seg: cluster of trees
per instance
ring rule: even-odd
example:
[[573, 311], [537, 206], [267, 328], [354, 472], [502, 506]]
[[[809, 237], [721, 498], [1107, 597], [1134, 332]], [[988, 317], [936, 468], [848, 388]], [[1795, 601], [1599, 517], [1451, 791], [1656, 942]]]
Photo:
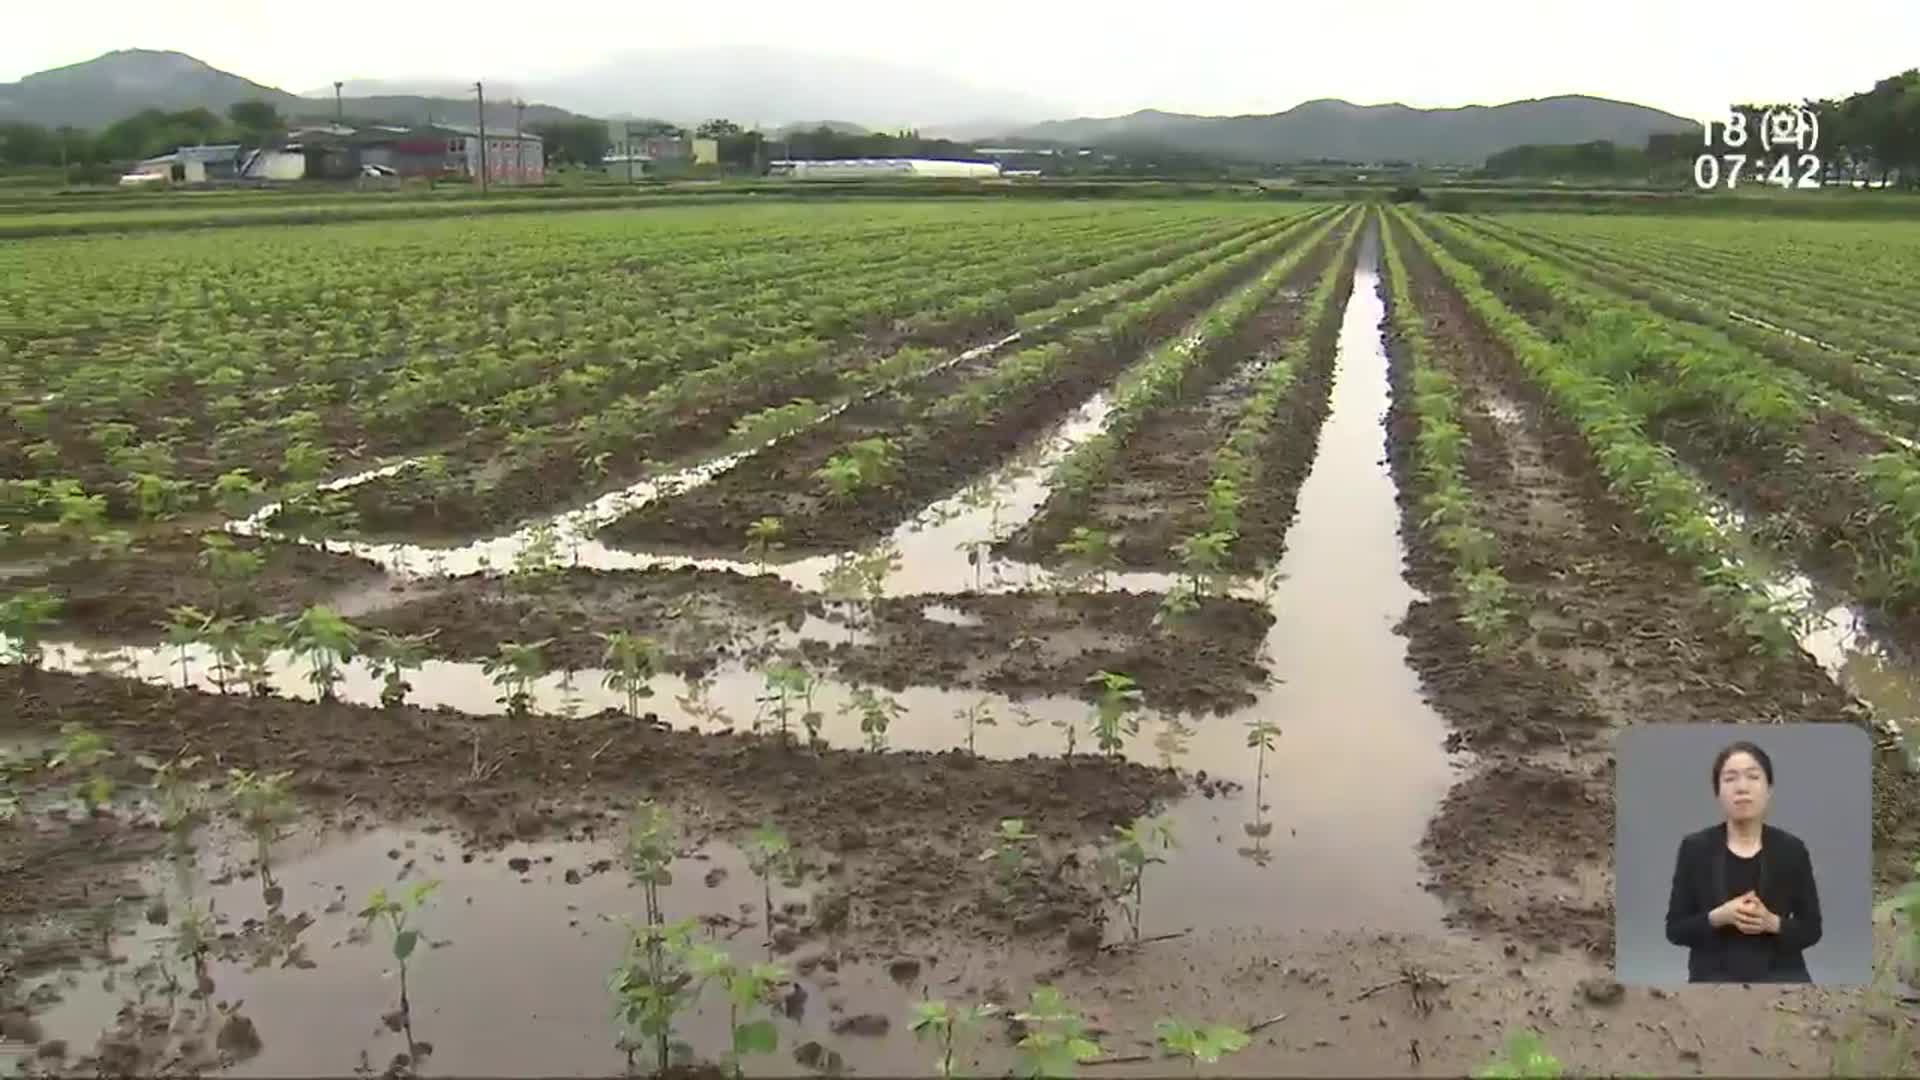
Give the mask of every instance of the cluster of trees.
[[1551, 176], [1595, 178], [1672, 180], [1690, 176], [1694, 160], [1701, 154], [1741, 153], [1772, 158], [1789, 151], [1784, 147], [1764, 148], [1757, 137], [1768, 113], [1803, 109], [1817, 120], [1817, 141], [1811, 151], [1820, 161], [1827, 179], [1864, 179], [1884, 182], [1897, 173], [1900, 186], [1920, 189], [1920, 68], [1878, 81], [1872, 89], [1841, 99], [1808, 100], [1798, 103], [1740, 104], [1729, 110], [1745, 116], [1745, 142], [1732, 146], [1722, 124], [1716, 121], [1710, 146], [1701, 132], [1653, 135], [1643, 147], [1620, 146], [1604, 140], [1568, 145], [1523, 145], [1490, 156], [1481, 174], [1492, 177]]
[[235, 143], [248, 147], [266, 144], [286, 130], [286, 122], [271, 105], [256, 100], [233, 104], [222, 117], [202, 107], [172, 112], [155, 109], [143, 110], [96, 133], [67, 126], [52, 129], [25, 123], [0, 125], [0, 165], [11, 167], [58, 166], [96, 166], [151, 157], [184, 145]]

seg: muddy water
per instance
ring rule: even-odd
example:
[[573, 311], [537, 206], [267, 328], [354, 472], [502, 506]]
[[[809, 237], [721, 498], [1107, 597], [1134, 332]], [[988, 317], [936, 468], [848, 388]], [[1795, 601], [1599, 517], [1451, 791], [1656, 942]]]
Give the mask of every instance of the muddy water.
[[[1237, 581], [1235, 593], [1264, 596], [1276, 616], [1264, 646], [1274, 678], [1253, 707], [1230, 717], [1148, 717], [1121, 752], [1146, 764], [1173, 765], [1223, 781], [1168, 808], [1178, 846], [1148, 873], [1142, 934], [1194, 929], [1440, 931], [1441, 904], [1422, 888], [1418, 843], [1458, 764], [1443, 753], [1444, 723], [1425, 703], [1394, 628], [1411, 603], [1382, 421], [1389, 401], [1374, 239], [1364, 241], [1340, 335], [1329, 415], [1272, 590]], [[603, 979], [619, 954], [620, 932], [606, 920], [638, 906], [610, 846], [557, 844], [465, 863], [450, 840], [387, 828], [372, 834], [326, 838], [283, 853], [284, 910], [313, 912], [308, 954], [320, 966], [216, 971], [219, 998], [243, 998], [266, 1048], [242, 1070], [268, 1076], [348, 1071], [365, 1049], [377, 1070], [404, 1042], [379, 1024], [392, 1003], [380, 945], [340, 946], [367, 891], [406, 867], [447, 881], [424, 926], [455, 944], [423, 952], [412, 980], [416, 1037], [435, 1043], [429, 1073], [604, 1073], [618, 1068]], [[1103, 426], [1107, 401], [1098, 394], [1006, 466], [905, 524], [888, 540], [899, 561], [882, 586], [891, 595], [1060, 585], [1035, 567], [986, 557], [985, 545], [1021, 526], [1045, 500], [1051, 464]], [[971, 745], [990, 758], [1045, 754], [1094, 752], [1089, 704], [1059, 697], [1012, 701], [998, 695], [915, 686], [895, 696], [906, 712], [885, 735], [890, 749], [939, 750]], [[760, 673], [733, 664], [698, 686], [663, 676], [645, 706], [678, 729], [771, 729], [779, 725]], [[924, 1071], [901, 1021], [916, 990], [893, 987], [882, 972], [843, 968], [839, 987], [814, 987], [816, 1009], [827, 995], [895, 1018], [888, 1037], [822, 1039], [867, 1071]], [[132, 677], [215, 690], [215, 673], [206, 651], [165, 648], [86, 649], [71, 643], [49, 647], [48, 666], [66, 671], [118, 667]], [[746, 565], [613, 551], [586, 538], [592, 527], [673, 486], [659, 482], [559, 518], [574, 535], [555, 535], [554, 561], [623, 570], [690, 565], [746, 570]], [[408, 579], [508, 568], [534, 534], [525, 532], [450, 551], [329, 541], [327, 548], [368, 557]], [[501, 713], [500, 692], [479, 665], [433, 661], [411, 676], [410, 702], [485, 715]], [[676, 877], [669, 913], [737, 911], [745, 871], [736, 852], [720, 847]], [[86, 973], [45, 1020], [49, 1035], [89, 1047], [127, 994], [100, 990], [98, 971]], [[598, 670], [550, 674], [531, 687], [535, 711], [557, 715], [623, 707]], [[825, 715], [820, 738], [845, 749], [867, 744], [842, 684], [822, 683], [810, 705]], [[263, 917], [257, 881], [214, 885], [221, 867], [202, 864], [196, 889], [232, 918]], [[337, 693], [348, 701], [377, 704], [380, 682], [358, 662], [346, 665]], [[272, 665], [276, 693], [311, 700], [306, 667], [284, 653]], [[835, 559], [806, 559], [770, 568], [803, 589], [820, 590]], [[846, 628], [812, 618], [778, 642], [845, 641]], [[1098, 587], [1159, 592], [1171, 583], [1164, 574], [1114, 574]], [[1261, 772], [1245, 726], [1257, 718], [1281, 730]], [[722, 1015], [709, 1010], [689, 1030], [703, 1046], [718, 1046]], [[813, 1014], [782, 1029], [784, 1047], [825, 1028], [826, 1020]], [[617, 868], [568, 885], [565, 872], [607, 859]], [[728, 866], [728, 884], [710, 891], [702, 882], [710, 865]], [[965, 624], [965, 613], [931, 606], [927, 618]], [[533, 860], [528, 876], [503, 869], [519, 853]], [[939, 972], [948, 979], [974, 961], [948, 957]], [[695, 485], [723, 464], [674, 478]], [[355, 598], [356, 611], [380, 606], [378, 593]], [[126, 940], [123, 953], [156, 947]], [[698, 698], [698, 716], [678, 702]]]
[[[123, 1003], [145, 989], [155, 1007], [166, 1007], [165, 980], [136, 972], [158, 956], [189, 989], [194, 977], [170, 952], [181, 912], [209, 908], [227, 944], [208, 965], [214, 1001], [243, 1002], [239, 1013], [253, 1022], [262, 1049], [231, 1072], [249, 1076], [347, 1075], [366, 1058], [377, 1071], [406, 1048], [406, 1038], [382, 1021], [399, 1003], [389, 940], [381, 930], [366, 936], [358, 913], [375, 887], [397, 896], [424, 880], [441, 883], [412, 922], [426, 939], [408, 963], [413, 1038], [433, 1047], [421, 1068], [426, 1075], [615, 1075], [623, 1068], [606, 980], [624, 954], [627, 921], [644, 917], [644, 898], [620, 860], [619, 823], [607, 820], [598, 840], [520, 845], [473, 856], [447, 836], [403, 827], [286, 838], [275, 844], [273, 881], [285, 894], [271, 908], [251, 864], [252, 842], [232, 836], [202, 838], [200, 858], [153, 868], [145, 887], [167, 900], [168, 924], [143, 923], [116, 939], [114, 967], [93, 966], [50, 979], [63, 1000], [38, 1017], [47, 1039], [66, 1039], [72, 1058], [91, 1053]], [[896, 985], [880, 965], [845, 964], [800, 976], [807, 1004], [781, 1021], [781, 1057], [761, 1061], [791, 1072], [793, 1047], [818, 1039], [868, 1071], [919, 1072], [923, 1055], [905, 1029], [903, 1000], [930, 979], [937, 993], [963, 969], [958, 960], [945, 966], [927, 961], [909, 988]], [[767, 946], [761, 885], [739, 850], [711, 841], [677, 862], [660, 900], [667, 919], [716, 918], [701, 935], [747, 964], [776, 958]], [[678, 1023], [676, 1034], [712, 1059], [726, 1046], [727, 1011], [717, 987]], [[834, 1020], [864, 1012], [885, 1013], [896, 1021], [886, 1037], [832, 1035]], [[808, 901], [810, 886], [773, 883], [773, 907]], [[205, 1010], [182, 993], [174, 1006]]]
[[[1428, 820], [1453, 779], [1453, 767], [1443, 752], [1444, 720], [1424, 702], [1418, 677], [1406, 663], [1405, 642], [1393, 629], [1417, 594], [1406, 582], [1394, 483], [1386, 461], [1387, 362], [1380, 333], [1384, 312], [1376, 292], [1378, 245], [1371, 235], [1363, 241], [1340, 332], [1331, 402], [1315, 461], [1302, 489], [1270, 607], [1276, 618], [1265, 645], [1275, 684], [1233, 722], [1205, 721], [1193, 737], [1194, 762], [1231, 763], [1235, 780], [1255, 772], [1243, 724], [1258, 717], [1282, 729], [1261, 787], [1266, 809], [1256, 817], [1251, 790], [1231, 801], [1192, 799], [1172, 811], [1189, 843], [1169, 868], [1169, 878], [1208, 886], [1182, 889], [1177, 905], [1165, 905], [1158, 919], [1218, 925], [1439, 930], [1441, 905], [1418, 886], [1423, 871], [1416, 851]], [[1273, 824], [1265, 845], [1273, 860], [1264, 868], [1245, 825]]]

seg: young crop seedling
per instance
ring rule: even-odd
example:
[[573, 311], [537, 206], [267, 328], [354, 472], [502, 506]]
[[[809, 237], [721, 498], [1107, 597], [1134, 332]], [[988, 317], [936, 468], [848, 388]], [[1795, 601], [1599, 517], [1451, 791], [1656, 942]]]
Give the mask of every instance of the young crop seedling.
[[1116, 758], [1120, 755], [1126, 738], [1139, 734], [1139, 713], [1143, 693], [1129, 675], [1101, 670], [1084, 681], [1099, 687], [1099, 694], [1095, 704], [1093, 729], [1100, 752]]
[[561, 571], [558, 556], [558, 538], [551, 523], [542, 523], [531, 531], [526, 541], [515, 554], [510, 579], [537, 590], [549, 585]]
[[893, 721], [905, 713], [905, 709], [896, 699], [866, 687], [857, 687], [840, 711], [841, 716], [858, 716], [860, 728], [869, 751], [877, 753], [886, 750], [888, 729]]
[[998, 722], [987, 697], [983, 697], [968, 706], [954, 711], [954, 716], [966, 724], [966, 748], [969, 755], [977, 756], [975, 741], [977, 728], [995, 726]]
[[1198, 1025], [1174, 1018], [1164, 1018], [1155, 1023], [1156, 1040], [1166, 1052], [1187, 1059], [1191, 1069], [1196, 1072], [1201, 1064], [1217, 1064], [1223, 1056], [1243, 1050], [1252, 1040], [1246, 1031], [1230, 1025]]
[[1038, 841], [1038, 836], [1027, 829], [1024, 819], [1008, 818], [999, 821], [994, 844], [978, 855], [979, 862], [993, 861], [1002, 890], [1011, 893], [1024, 865], [1028, 849]]
[[1187, 585], [1196, 598], [1204, 597], [1215, 591], [1236, 537], [1233, 532], [1216, 530], [1187, 537], [1174, 545], [1171, 550], [1187, 576]]
[[1858, 1011], [1837, 1034], [1829, 1074], [1835, 1076], [1865, 1076], [1894, 1075], [1909, 1072], [1915, 1051], [1913, 1031], [1906, 1025], [1897, 1025], [1890, 1034], [1879, 1017], [1898, 1013], [1920, 995], [1920, 859], [1911, 866], [1910, 879], [1886, 899], [1874, 905], [1874, 922], [1890, 921], [1895, 936], [1893, 965], [1878, 969]]
[[1029, 1008], [1014, 1015], [1015, 1019], [1026, 1025], [1027, 1033], [1016, 1045], [1018, 1075], [1024, 1078], [1072, 1078], [1078, 1066], [1100, 1056], [1103, 1050], [1087, 1032], [1084, 1017], [1070, 1006], [1057, 988], [1042, 986], [1031, 991]]
[[296, 658], [304, 659], [309, 666], [308, 680], [322, 701], [332, 701], [337, 684], [344, 678], [340, 668], [356, 654], [360, 631], [328, 607], [317, 605], [305, 609], [288, 627], [285, 643]]
[[147, 786], [152, 793], [159, 823], [183, 848], [186, 840], [186, 828], [202, 811], [202, 798], [209, 785], [205, 782], [189, 782], [184, 775], [197, 767], [203, 758], [182, 752], [163, 762], [147, 754], [136, 755], [135, 762], [150, 774]]
[[745, 553], [748, 559], [764, 572], [771, 554], [783, 548], [784, 527], [780, 517], [764, 516], [749, 524], [746, 530]]
[[1505, 1045], [1504, 1053], [1472, 1074], [1475, 1080], [1554, 1080], [1562, 1075], [1561, 1062], [1549, 1053], [1539, 1033], [1529, 1030], [1512, 1034]]
[[259, 551], [238, 548], [230, 536], [218, 532], [202, 536], [202, 550], [198, 558], [199, 564], [215, 585], [215, 614], [230, 612], [243, 606], [264, 565], [265, 558]]
[[264, 886], [274, 889], [271, 873], [271, 844], [277, 837], [280, 824], [292, 816], [293, 806], [287, 782], [293, 774], [289, 771], [269, 773], [229, 768], [228, 773], [227, 794], [229, 805], [255, 839], [257, 857]]
[[270, 663], [272, 652], [281, 646], [286, 637], [287, 629], [277, 620], [266, 616], [244, 624], [238, 629], [236, 658], [240, 680], [248, 686], [254, 697], [269, 697], [272, 692], [272, 671]]
[[421, 939], [421, 932], [412, 921], [441, 883], [436, 880], [427, 880], [416, 883], [398, 897], [389, 896], [385, 888], [375, 888], [359, 915], [370, 927], [377, 923], [384, 923], [390, 933], [390, 951], [396, 963], [399, 987], [399, 1015], [409, 1054], [416, 1059], [421, 1053], [421, 1045], [414, 1037], [411, 1025], [411, 1008], [408, 984], [409, 962]]
[[15, 594], [0, 604], [0, 638], [4, 638], [9, 661], [30, 670], [38, 667], [43, 658], [46, 633], [63, 606], [63, 601], [45, 589], [36, 589]]
[[1056, 551], [1090, 578], [1096, 589], [1104, 589], [1108, 574], [1119, 567], [1119, 558], [1112, 534], [1106, 531], [1086, 526], [1075, 526], [1068, 539], [1056, 545]]
[[508, 716], [521, 720], [531, 714], [532, 685], [547, 672], [547, 666], [543, 651], [551, 642], [551, 638], [531, 643], [502, 642], [495, 656], [483, 662], [483, 671], [503, 694], [497, 701], [505, 707]]
[[762, 825], [749, 834], [744, 850], [749, 866], [760, 880], [763, 887], [763, 925], [769, 942], [772, 936], [771, 882], [775, 872], [788, 868], [792, 854], [792, 845], [787, 833], [770, 823]]
[[911, 1029], [917, 1039], [932, 1039], [939, 1056], [933, 1061], [937, 1074], [943, 1078], [955, 1077], [956, 1057], [964, 1038], [979, 1029], [983, 1023], [998, 1011], [992, 1003], [958, 1008], [943, 1000], [923, 1000], [914, 1004]]
[[664, 669], [664, 654], [652, 638], [624, 631], [597, 634], [605, 644], [603, 662], [609, 671], [603, 678], [603, 686], [626, 697], [628, 716], [637, 720], [640, 716], [640, 701], [653, 696], [652, 680]]
[[208, 614], [191, 605], [180, 605], [169, 610], [169, 622], [162, 624], [167, 644], [176, 648], [179, 654], [176, 663], [180, 670], [182, 690], [190, 686], [190, 665], [189, 650], [203, 643], [212, 619]]
[[797, 709], [799, 722], [808, 730], [810, 743], [817, 743], [819, 730], [824, 718], [812, 705], [818, 682], [802, 663], [791, 662], [772, 665], [764, 673], [766, 693], [760, 700], [763, 706], [770, 705], [779, 725], [778, 734], [783, 745], [790, 741], [789, 722]]
[[[746, 1056], [772, 1054], [778, 1051], [778, 1031], [770, 1013], [770, 999], [776, 989], [788, 979], [788, 971], [780, 965], [768, 963], [741, 966], [721, 947], [696, 943], [687, 950], [686, 967], [699, 985], [717, 984], [724, 990], [729, 1010], [730, 1050], [722, 1056], [722, 1065], [737, 1077], [743, 1076], [741, 1062]], [[755, 1009], [769, 1009], [769, 1015], [755, 1018], [752, 1014]]]
[[645, 923], [631, 928], [625, 958], [610, 978], [609, 989], [616, 1002], [616, 1018], [622, 1029], [621, 1046], [626, 1052], [630, 1070], [635, 1052], [649, 1040], [655, 1045], [659, 1069], [664, 1072], [672, 1062], [674, 1047], [671, 1043], [673, 1018], [690, 1001], [692, 977], [681, 961], [698, 922], [692, 918], [668, 925], [661, 907], [659, 888], [672, 883], [672, 863], [682, 855], [678, 829], [671, 813], [650, 800], [639, 802], [629, 824], [626, 848], [630, 872], [643, 889]]
[[372, 671], [383, 682], [380, 697], [383, 708], [394, 709], [402, 705], [412, 686], [406, 675], [423, 668], [429, 643], [440, 632], [436, 629], [423, 634], [403, 635], [376, 630], [367, 654]]
[[850, 443], [841, 453], [832, 456], [815, 474], [832, 498], [842, 502], [850, 501], [865, 490], [889, 487], [897, 475], [899, 465], [895, 441], [885, 437], [874, 437]]
[[98, 814], [109, 805], [115, 787], [113, 779], [102, 770], [102, 764], [115, 756], [105, 738], [75, 720], [61, 725], [62, 743], [46, 763], [49, 770], [69, 768], [84, 774], [75, 795], [90, 814]]
[[265, 492], [265, 486], [244, 467], [222, 473], [209, 488], [212, 501], [222, 514], [230, 518], [240, 518], [253, 501]]
[[1138, 943], [1144, 903], [1144, 887], [1145, 871], [1148, 866], [1166, 862], [1162, 856], [1154, 853], [1154, 849], [1164, 852], [1175, 846], [1171, 820], [1165, 817], [1149, 818], [1142, 817], [1125, 826], [1116, 828], [1113, 839], [1100, 850], [1097, 865], [1107, 897], [1119, 906], [1128, 923], [1132, 940]]

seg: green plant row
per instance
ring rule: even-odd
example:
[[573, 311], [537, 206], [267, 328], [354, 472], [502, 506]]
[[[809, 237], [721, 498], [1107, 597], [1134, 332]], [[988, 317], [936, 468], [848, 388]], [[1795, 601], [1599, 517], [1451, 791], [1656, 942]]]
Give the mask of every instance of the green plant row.
[[[1592, 253], [1636, 264], [1657, 264], [1688, 281], [1743, 288], [1760, 304], [1776, 301], [1816, 305], [1805, 312], [1839, 332], [1851, 330], [1868, 336], [1883, 335], [1885, 344], [1912, 352], [1920, 343], [1913, 330], [1920, 306], [1911, 290], [1874, 277], [1872, 272], [1885, 264], [1883, 245], [1851, 249], [1826, 245], [1811, 247], [1785, 243], [1771, 237], [1725, 248], [1711, 248], [1658, 236], [1601, 235], [1561, 236], [1562, 242], [1577, 243]], [[1918, 237], [1909, 229], [1909, 243]]]
[[1749, 638], [1755, 648], [1788, 655], [1797, 644], [1782, 614], [1757, 578], [1741, 564], [1728, 538], [1708, 515], [1703, 493], [1675, 461], [1670, 450], [1646, 437], [1642, 415], [1627, 403], [1623, 391], [1595, 370], [1600, 359], [1591, 352], [1605, 343], [1590, 337], [1557, 345], [1494, 296], [1476, 270], [1456, 258], [1408, 216], [1396, 209], [1393, 213], [1495, 337], [1502, 342], [1531, 378], [1543, 388], [1554, 408], [1580, 430], [1611, 491], [1634, 510], [1648, 530], [1668, 552], [1688, 563], [1728, 616], [1732, 625]]
[[1472, 225], [1508, 238], [1525, 237], [1583, 258], [1616, 273], [1673, 286], [1702, 301], [1709, 301], [1852, 352], [1865, 353], [1911, 371], [1920, 368], [1920, 338], [1912, 331], [1920, 313], [1888, 308], [1863, 295], [1864, 285], [1819, 287], [1800, 275], [1770, 263], [1763, 272], [1743, 264], [1692, 258], [1654, 242], [1619, 244], [1554, 236], [1551, 232], [1477, 218]]
[[1245, 493], [1253, 488], [1261, 473], [1260, 447], [1264, 444], [1281, 405], [1288, 399], [1300, 369], [1311, 361], [1311, 350], [1320, 333], [1344, 311], [1344, 298], [1334, 295], [1365, 227], [1360, 224], [1351, 228], [1315, 284], [1297, 332], [1281, 346], [1280, 353], [1263, 372], [1250, 399], [1213, 456], [1208, 498], [1210, 530], [1238, 532], [1237, 513]]
[[1464, 461], [1471, 441], [1460, 418], [1458, 385], [1450, 374], [1433, 363], [1433, 348], [1424, 317], [1414, 302], [1410, 278], [1392, 229], [1382, 228], [1382, 252], [1391, 307], [1390, 318], [1399, 347], [1405, 349], [1411, 394], [1408, 400], [1416, 425], [1413, 452], [1414, 470], [1422, 487], [1418, 503], [1420, 529], [1445, 552], [1452, 567], [1450, 576], [1461, 618], [1481, 648], [1500, 648], [1512, 619], [1513, 591], [1501, 569], [1499, 546], [1468, 483]]
[[1907, 428], [1920, 418], [1920, 402], [1912, 399], [1920, 385], [1913, 376], [1898, 374], [1870, 361], [1744, 321], [1729, 312], [1754, 310], [1744, 296], [1664, 274], [1654, 265], [1618, 263], [1591, 255], [1577, 245], [1549, 240], [1484, 218], [1466, 222], [1481, 235], [1586, 278], [1607, 289], [1639, 300], [1663, 315], [1710, 327], [1738, 344], [1790, 366], [1844, 394], [1857, 395], [1872, 404], [1873, 411], [1901, 415]]
[[1297, 237], [1312, 219], [1304, 220], [1269, 238], [1222, 259], [1182, 262], [1182, 269], [1198, 262], [1200, 268], [1168, 281], [1144, 297], [1119, 304], [1095, 325], [1074, 331], [1063, 340], [1019, 350], [1003, 358], [985, 377], [975, 380], [930, 406], [924, 415], [931, 426], [943, 428], [955, 424], [982, 423], [1032, 387], [1044, 383], [1070, 361], [1100, 350], [1122, 351], [1138, 343], [1138, 336], [1156, 319], [1186, 303], [1194, 296], [1222, 286], [1251, 266], [1272, 258], [1297, 242]]
[[1620, 386], [1634, 414], [1643, 419], [1680, 413], [1719, 437], [1728, 453], [1767, 453], [1789, 462], [1805, 452], [1801, 432], [1816, 410], [1844, 415], [1881, 440], [1885, 448], [1862, 459], [1842, 482], [1855, 488], [1839, 494], [1868, 509], [1845, 545], [1856, 566], [1857, 583], [1868, 599], [1902, 609], [1920, 601], [1920, 519], [1905, 513], [1903, 499], [1920, 472], [1920, 455], [1901, 447], [1876, 424], [1874, 411], [1839, 393], [1820, 393], [1801, 372], [1785, 370], [1741, 348], [1711, 328], [1672, 322], [1634, 301], [1610, 303], [1595, 285], [1575, 285], [1539, 260], [1441, 224], [1437, 230], [1489, 262], [1523, 287], [1551, 286], [1560, 297], [1571, 297], [1588, 311], [1587, 325], [1563, 338], [1592, 370]]
[[1052, 494], [1067, 501], [1083, 497], [1111, 467], [1121, 447], [1146, 418], [1182, 393], [1193, 375], [1265, 305], [1304, 261], [1319, 249], [1341, 220], [1351, 221], [1357, 210], [1322, 223], [1285, 256], [1264, 271], [1262, 275], [1202, 315], [1178, 337], [1156, 348], [1142, 361], [1128, 370], [1116, 384], [1101, 432], [1087, 439], [1060, 460], [1052, 474]]

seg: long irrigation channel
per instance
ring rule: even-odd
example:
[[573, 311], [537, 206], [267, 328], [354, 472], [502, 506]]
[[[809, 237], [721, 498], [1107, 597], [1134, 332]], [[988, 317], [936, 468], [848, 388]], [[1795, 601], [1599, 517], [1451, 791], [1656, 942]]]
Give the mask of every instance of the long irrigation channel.
[[[1263, 646], [1270, 677], [1250, 706], [1224, 716], [1154, 718], [1123, 752], [1147, 765], [1171, 764], [1236, 785], [1182, 798], [1168, 809], [1177, 843], [1147, 881], [1141, 933], [1259, 929], [1440, 933], [1443, 907], [1422, 884], [1422, 833], [1467, 758], [1445, 750], [1445, 724], [1426, 702], [1396, 626], [1412, 602], [1383, 422], [1390, 403], [1376, 232], [1362, 238], [1339, 332], [1330, 404], [1275, 583], [1234, 582], [1235, 595], [1264, 599], [1274, 617]], [[301, 834], [278, 855], [285, 910], [310, 912], [303, 953], [272, 954], [272, 934], [253, 927], [270, 956], [222, 978], [221, 999], [244, 998], [254, 1023], [275, 1036], [241, 1071], [256, 1076], [348, 1071], [341, 1048], [375, 1046], [374, 1068], [405, 1040], [368, 1027], [363, 1009], [344, 1004], [381, 968], [380, 950], [329, 950], [352, 935], [360, 898], [400, 874], [446, 882], [433, 933], [461, 944], [435, 953], [411, 987], [420, 1024], [446, 1037], [430, 1066], [453, 1074], [612, 1072], [620, 1064], [607, 1039], [605, 972], [636, 900], [607, 842], [523, 843], [470, 863], [445, 833], [381, 824], [368, 832]], [[1057, 589], [1161, 592], [1172, 584], [1166, 574], [1113, 574], [1098, 586], [988, 554], [1044, 504], [1053, 463], [1101, 429], [1109, 408], [1105, 392], [1094, 395], [1003, 466], [901, 526], [882, 544], [899, 562], [884, 584], [888, 596]], [[531, 543], [556, 536], [560, 563], [625, 572], [684, 567], [773, 575], [815, 594], [842, 555], [767, 565], [615, 550], [590, 535], [622, 512], [710, 480], [741, 459], [739, 453], [605, 497], [542, 526], [452, 550], [319, 539], [302, 543], [375, 562], [397, 581], [418, 583], [509, 570]], [[1011, 698], [972, 691], [911, 686], [896, 696], [905, 711], [888, 732], [892, 749], [939, 751], [967, 744], [969, 708], [1025, 718], [974, 731], [978, 752], [998, 759], [1060, 752], [1059, 724], [1084, 726], [1089, 707], [1076, 697]], [[216, 690], [204, 650], [51, 643], [47, 667], [76, 672], [110, 670], [147, 681]], [[1913, 710], [1912, 681], [1851, 622], [1807, 627], [1807, 647], [1862, 691]], [[675, 703], [698, 690], [707, 706], [741, 720], [759, 712], [763, 673], [727, 661], [698, 686], [662, 675], [648, 706], [678, 730], [714, 730], [716, 723]], [[757, 904], [755, 879], [738, 850], [716, 840], [684, 864], [667, 896], [669, 909]], [[63, 976], [62, 1001], [38, 1016], [47, 1036], [86, 1046], [113, 1023], [123, 1000], [99, 968]], [[413, 704], [498, 716], [498, 689], [479, 664], [431, 661], [411, 677]], [[247, 910], [260, 884], [209, 861], [186, 873], [150, 868], [153, 887], [177, 903], [212, 897], [216, 911]], [[625, 697], [604, 687], [602, 670], [549, 674], [532, 687], [533, 710], [555, 715], [623, 708]], [[849, 1010], [901, 1014], [907, 995], [880, 969], [846, 965], [834, 990]], [[924, 1051], [902, 1023], [886, 1035], [858, 1041], [853, 1068], [898, 1073], [924, 1070]], [[821, 737], [833, 747], [861, 748], [858, 720], [840, 710], [848, 690], [832, 682], [820, 689]], [[336, 693], [349, 702], [377, 704], [381, 683], [356, 661]], [[276, 693], [311, 699], [304, 668], [282, 654], [273, 658]], [[138, 959], [172, 947], [157, 927], [126, 931], [117, 952]], [[724, 1012], [701, 1011], [685, 1033], [704, 1045], [726, 1040]], [[781, 643], [843, 640], [844, 628], [811, 616]], [[1247, 725], [1260, 720], [1279, 728], [1277, 753], [1249, 750]], [[272, 506], [231, 529], [265, 536]], [[820, 1009], [799, 1028], [825, 1040], [829, 1018]], [[928, 606], [926, 618], [964, 620], [966, 614]], [[377, 609], [380, 593], [362, 590], [356, 609]], [[1836, 607], [1802, 588], [1802, 606]]]

